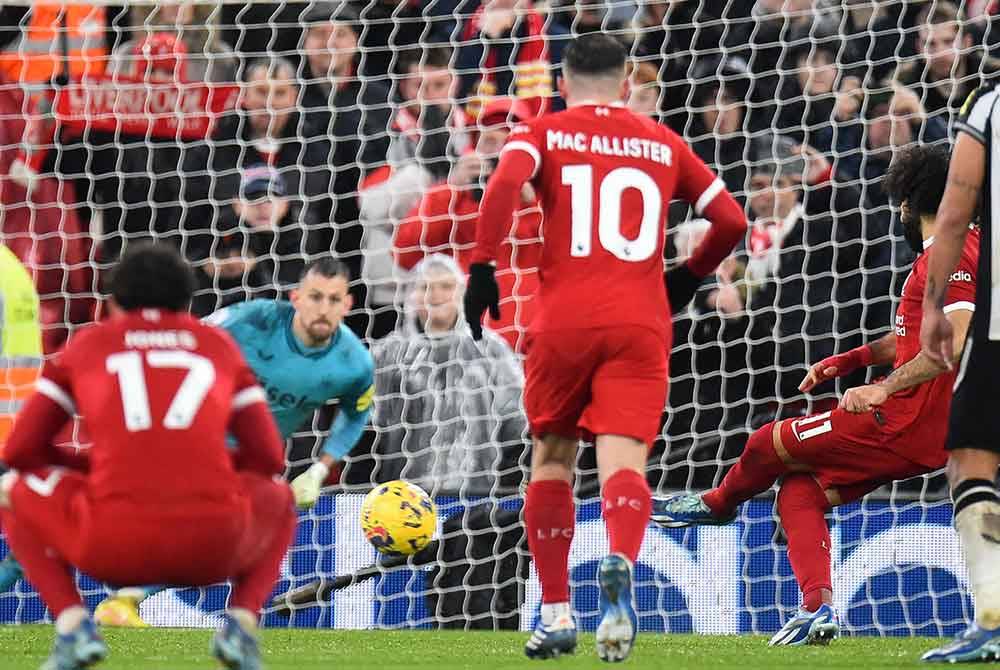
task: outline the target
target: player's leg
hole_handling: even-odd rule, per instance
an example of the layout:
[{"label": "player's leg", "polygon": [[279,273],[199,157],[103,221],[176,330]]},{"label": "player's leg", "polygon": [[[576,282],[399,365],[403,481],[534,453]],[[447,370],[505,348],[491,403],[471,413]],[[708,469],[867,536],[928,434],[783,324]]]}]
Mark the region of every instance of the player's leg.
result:
[{"label": "player's leg", "polygon": [[530,481],[526,490],[523,513],[529,548],[542,588],[541,616],[524,649],[529,658],[551,658],[574,651],[576,646],[576,628],[570,605],[568,566],[569,554],[575,528],[575,507],[572,484],[578,444],[579,420],[590,394],[591,373],[598,361],[598,345],[587,331],[534,333],[530,335],[525,366],[525,410],[533,437]]},{"label": "player's leg", "polygon": [[280,569],[280,565],[294,538],[296,519],[293,497],[288,484],[252,473],[242,473],[241,489],[250,500],[249,520],[243,538],[234,551],[234,573],[232,577],[232,592],[223,625],[212,639],[212,652],[226,667],[236,670],[255,670],[260,667],[260,655],[256,637],[256,630],[260,609],[274,589]]},{"label": "player's leg", "polygon": [[11,550],[17,554],[28,578],[55,619],[56,639],[49,662],[52,667],[68,670],[86,667],[106,657],[107,648],[92,621],[77,590],[69,555],[78,535],[87,532],[78,515],[86,506],[83,476],[55,469],[16,475],[9,473],[0,480],[0,516]]},{"label": "player's leg", "polygon": [[[23,571],[20,565],[14,557],[13,552],[9,552],[0,562],[0,593],[7,591],[18,581],[23,577]],[[0,464],[0,508],[8,506],[8,493],[5,489],[4,483],[6,471],[2,464]],[[12,487],[15,480],[14,475],[6,478],[7,483],[7,488]]]},{"label": "player's leg", "polygon": [[650,517],[652,496],[644,475],[649,448],[660,429],[660,423],[667,396],[667,354],[670,342],[648,330],[640,328],[623,328],[603,332],[604,359],[592,377],[592,398],[581,420],[582,426],[597,436],[596,444],[598,472],[602,487],[602,509],[609,540],[610,554],[603,559],[598,568],[601,617],[596,636],[597,654],[604,661],[622,661],[631,653],[638,628],[638,619],[634,609],[633,570]]},{"label": "player's leg", "polygon": [[826,644],[838,635],[839,627],[833,607],[831,571],[830,534],[824,517],[831,504],[828,493],[811,473],[789,473],[782,478],[776,502],[779,515],[788,543],[788,558],[802,594],[802,607],[769,642],[770,646],[813,644]]},{"label": "player's leg", "polygon": [[532,658],[550,658],[574,651],[576,644],[576,629],[570,605],[569,576],[568,566],[570,549],[575,529],[575,507],[572,484],[578,444],[578,439],[550,433],[533,439],[530,482],[526,491],[524,506],[524,521],[529,547],[542,589],[542,604],[539,624],[526,644],[525,653]]},{"label": "player's leg", "polygon": [[801,464],[794,463],[782,443],[781,432],[782,422],[771,422],[751,434],[737,463],[729,470],[719,486],[703,494],[683,494],[667,497],[656,497],[653,502],[653,520],[666,527],[682,527],[690,525],[720,525],[728,523],[736,518],[736,507],[753,497],[768,490],[780,476],[794,469],[801,469]]}]

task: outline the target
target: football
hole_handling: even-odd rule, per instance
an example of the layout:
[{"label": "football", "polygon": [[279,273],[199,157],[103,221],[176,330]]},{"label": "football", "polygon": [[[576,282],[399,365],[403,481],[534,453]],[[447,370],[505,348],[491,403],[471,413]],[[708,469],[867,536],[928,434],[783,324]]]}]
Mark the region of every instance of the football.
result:
[{"label": "football", "polygon": [[379,552],[389,555],[411,555],[427,546],[433,538],[436,529],[437,515],[435,504],[428,494],[417,485],[399,480],[377,486],[364,499],[361,509],[361,525],[365,536]]}]

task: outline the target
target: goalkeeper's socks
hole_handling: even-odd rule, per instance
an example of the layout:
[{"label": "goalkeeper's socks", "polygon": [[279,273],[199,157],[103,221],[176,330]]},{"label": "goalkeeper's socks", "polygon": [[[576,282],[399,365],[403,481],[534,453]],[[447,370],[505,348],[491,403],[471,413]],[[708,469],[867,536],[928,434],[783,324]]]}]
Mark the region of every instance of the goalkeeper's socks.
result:
[{"label": "goalkeeper's socks", "polygon": [[636,471],[623,469],[617,472],[607,479],[602,490],[602,509],[609,540],[609,553],[619,553],[625,555],[634,564],[637,559],[639,551],[651,513],[651,493],[644,476]]},{"label": "goalkeeper's socks", "polygon": [[729,471],[718,488],[704,494],[701,499],[712,511],[714,515],[720,518],[731,516],[737,506],[770,488],[778,477],[788,470],[775,451],[772,434],[773,424],[769,424],[754,432],[750,437],[739,460]]},{"label": "goalkeeper's socks", "polygon": [[527,488],[524,506],[524,521],[528,538],[528,544],[541,582],[543,603],[564,603],[569,601],[569,587],[568,558],[575,527],[575,510],[572,489],[569,482],[558,480],[531,481]]},{"label": "goalkeeper's socks", "polygon": [[830,537],[824,514],[829,505],[825,493],[811,474],[793,473],[784,476],[777,498],[777,506],[782,526],[785,530],[788,543],[788,558],[803,595],[802,607],[806,610],[814,613],[823,603],[823,591],[832,591]]},{"label": "goalkeeper's socks", "polygon": [[962,543],[971,589],[975,597],[976,621],[981,627],[992,630],[1000,627],[1000,497],[994,482],[983,479],[968,479],[959,483],[952,491],[954,510],[954,522]]}]

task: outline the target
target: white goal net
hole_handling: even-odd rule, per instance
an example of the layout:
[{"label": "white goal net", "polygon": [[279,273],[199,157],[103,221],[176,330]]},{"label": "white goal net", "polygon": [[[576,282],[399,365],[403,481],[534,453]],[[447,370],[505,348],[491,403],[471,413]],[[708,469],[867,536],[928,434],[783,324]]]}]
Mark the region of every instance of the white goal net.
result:
[{"label": "white goal net", "polygon": [[[384,0],[327,3],[185,2],[4,4],[0,11],[0,236],[30,274],[39,294],[43,355],[51,355],[73,330],[100,317],[104,275],[127,244],[150,239],[178,247],[197,269],[200,286],[192,309],[200,316],[242,300],[283,298],[309,260],[334,255],[351,267],[355,305],[346,322],[372,349],[377,369],[374,419],[317,506],[304,514],[264,623],[271,626],[531,628],[541,592],[527,553],[518,514],[530,443],[522,410],[524,330],[531,317],[544,224],[532,193],[525,193],[498,262],[503,315],[480,348],[453,326],[483,188],[511,122],[563,107],[557,91],[560,56],[571,35],[600,30],[617,35],[631,50],[629,105],[680,132],[744,205],[752,225],[745,242],[675,321],[670,400],[660,438],[650,452],[648,479],[654,491],[704,490],[718,483],[754,429],[773,419],[829,409],[843,390],[866,380],[860,373],[803,396],[796,388],[808,364],[889,333],[903,277],[914,257],[880,182],[895,151],[914,142],[945,142],[965,95],[996,72],[992,3],[735,0],[714,3],[655,0]],[[888,487],[832,513],[834,592],[847,634],[952,635],[970,618],[971,608],[943,476],[937,474]],[[649,526],[637,569],[637,593],[642,631],[726,633],[776,631],[800,599],[768,495],[745,504],[736,523],[724,528],[666,531]],[[410,561],[379,561],[357,522],[361,498],[375,484],[399,478],[419,483],[439,501],[440,540]],[[574,607],[585,630],[597,624],[596,564],[606,552],[592,449],[581,451],[577,481],[578,523],[571,559]],[[142,615],[154,625],[210,625],[225,605],[226,586],[167,591],[143,602]],[[288,476],[297,475],[312,461],[337,410],[333,402],[288,441]],[[31,623],[47,616],[29,582],[0,593],[0,623]],[[669,210],[669,264],[691,251],[707,225],[677,205]],[[32,363],[9,355],[1,402],[6,426],[30,386]],[[90,606],[108,589],[80,576]]]}]

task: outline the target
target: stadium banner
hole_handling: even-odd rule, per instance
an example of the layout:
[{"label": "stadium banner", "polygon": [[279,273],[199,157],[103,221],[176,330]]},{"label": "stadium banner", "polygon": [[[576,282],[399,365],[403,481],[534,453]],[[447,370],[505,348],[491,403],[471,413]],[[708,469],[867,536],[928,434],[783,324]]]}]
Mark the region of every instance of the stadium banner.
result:
[{"label": "stadium banner", "polygon": [[[951,506],[947,501],[894,503],[876,500],[843,506],[832,514],[834,593],[846,635],[956,635],[971,618],[972,610],[958,537],[951,527]],[[649,526],[636,570],[636,594],[642,631],[719,634],[775,632],[798,604],[799,595],[774,518],[772,502],[756,500],[744,506],[738,522],[726,527],[665,530]],[[426,569],[400,569],[336,592],[327,604],[296,612],[291,620],[267,613],[264,625],[352,629],[433,627],[425,596],[429,587]],[[276,593],[306,584],[319,577],[350,573],[373,563],[378,556],[362,535],[358,520],[363,495],[323,496],[313,510],[302,514],[295,544],[285,562]],[[598,500],[581,504],[570,562],[574,606],[583,629],[593,631],[598,623],[596,566],[608,549]],[[220,585],[206,589],[180,589],[162,592],[143,603],[140,612],[150,624],[165,626],[217,626],[229,589]],[[0,624],[44,622],[45,609],[27,582],[22,581],[10,591],[0,594]],[[533,569],[526,585],[520,626],[526,630],[532,628],[541,601],[537,576]],[[87,577],[79,578],[89,606],[95,607],[107,591]],[[459,502],[439,499],[439,521],[461,510]],[[7,550],[0,542],[0,557]]]},{"label": "stadium banner", "polygon": [[201,82],[181,83],[140,80],[123,76],[95,75],[57,89],[53,106],[56,118],[70,131],[82,135],[86,130],[111,132],[134,136],[191,140],[205,139],[218,115],[235,104],[240,87],[233,85],[209,85]]}]

